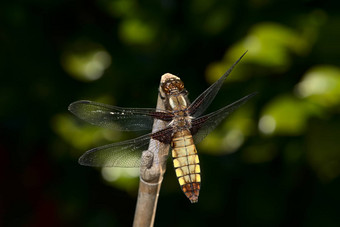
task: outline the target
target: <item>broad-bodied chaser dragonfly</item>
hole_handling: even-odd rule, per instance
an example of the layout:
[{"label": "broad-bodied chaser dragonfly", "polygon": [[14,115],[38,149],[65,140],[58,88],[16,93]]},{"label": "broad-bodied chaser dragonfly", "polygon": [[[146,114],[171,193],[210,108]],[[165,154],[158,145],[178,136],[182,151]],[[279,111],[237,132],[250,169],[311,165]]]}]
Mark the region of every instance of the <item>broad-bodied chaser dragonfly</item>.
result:
[{"label": "broad-bodied chaser dragonfly", "polygon": [[164,102],[165,110],[161,110],[150,108],[124,108],[88,101],[78,101],[70,104],[69,109],[76,116],[92,124],[119,130],[125,131],[148,130],[152,128],[154,119],[158,119],[164,121],[167,125],[164,129],[129,140],[111,144],[95,148],[88,151],[80,157],[79,162],[82,165],[97,167],[139,167],[141,163],[141,156],[143,151],[147,149],[151,138],[165,144],[170,144],[172,151],[173,163],[178,180],[182,190],[192,203],[198,202],[201,178],[199,161],[195,145],[201,141],[227,116],[248,100],[253,97],[255,93],[246,96],[233,103],[207,115],[201,116],[213,100],[223,83],[234,67],[241,59],[246,54],[244,53],[229,69],[222,77],[213,84],[191,103],[187,97],[188,93],[184,87],[184,83],[178,77],[168,73],[163,75],[161,79],[160,90],[160,94],[164,94],[162,98]]}]

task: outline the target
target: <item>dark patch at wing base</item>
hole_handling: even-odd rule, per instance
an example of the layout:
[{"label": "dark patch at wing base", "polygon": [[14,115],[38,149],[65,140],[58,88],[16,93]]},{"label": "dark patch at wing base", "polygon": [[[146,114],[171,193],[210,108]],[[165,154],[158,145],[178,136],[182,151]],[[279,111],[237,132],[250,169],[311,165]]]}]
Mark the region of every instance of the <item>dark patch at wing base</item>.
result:
[{"label": "dark patch at wing base", "polygon": [[161,142],[165,144],[170,144],[172,139],[173,129],[171,127],[167,127],[169,128],[166,128],[162,130],[156,132],[152,134],[152,139],[154,139]]}]

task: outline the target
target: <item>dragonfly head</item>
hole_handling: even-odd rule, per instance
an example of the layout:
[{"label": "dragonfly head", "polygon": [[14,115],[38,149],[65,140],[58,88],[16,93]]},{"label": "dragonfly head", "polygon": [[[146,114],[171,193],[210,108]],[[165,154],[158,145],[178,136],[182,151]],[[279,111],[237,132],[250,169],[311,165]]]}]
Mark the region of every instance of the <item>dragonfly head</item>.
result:
[{"label": "dragonfly head", "polygon": [[163,75],[161,79],[161,85],[160,85],[163,92],[167,95],[176,94],[180,93],[185,90],[184,85],[184,84],[180,79],[180,78],[176,76],[169,73],[167,73]]}]

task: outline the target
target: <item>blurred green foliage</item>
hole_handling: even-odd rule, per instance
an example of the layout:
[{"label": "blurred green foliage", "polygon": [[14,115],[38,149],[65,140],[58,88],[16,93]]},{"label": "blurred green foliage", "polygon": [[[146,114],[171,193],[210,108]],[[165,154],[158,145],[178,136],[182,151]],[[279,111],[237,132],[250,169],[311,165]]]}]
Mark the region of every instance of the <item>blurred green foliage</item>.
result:
[{"label": "blurred green foliage", "polygon": [[202,172],[202,187],[199,204],[191,205],[181,191],[170,162],[161,190],[156,218],[156,226],[201,226],[214,225],[247,226],[339,226],[340,196],[340,120],[339,116],[340,104],[340,32],[340,5],[335,1],[324,0],[284,1],[253,0],[245,1],[164,0],[158,1],[117,0],[79,1],[35,1],[0,2],[0,74],[2,79],[0,86],[1,180],[0,226],[132,226],[138,183],[138,169],[98,169],[79,166],[76,159],[90,148],[131,138],[138,135],[101,129],[79,121],[67,111],[67,106],[73,101],[85,99],[126,107],[152,107],[156,105],[157,91],[160,75],[169,72],[181,77],[190,93],[191,101],[220,77],[245,50],[249,51],[229,77],[209,109],[213,111],[253,91],[260,93],[227,119],[198,146]]}]

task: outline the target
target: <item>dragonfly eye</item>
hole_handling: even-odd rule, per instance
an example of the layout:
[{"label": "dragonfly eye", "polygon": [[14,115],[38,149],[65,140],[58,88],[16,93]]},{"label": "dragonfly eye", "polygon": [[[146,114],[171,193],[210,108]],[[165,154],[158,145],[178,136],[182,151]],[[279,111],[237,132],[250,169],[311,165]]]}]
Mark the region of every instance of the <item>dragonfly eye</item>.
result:
[{"label": "dragonfly eye", "polygon": [[176,86],[180,92],[181,91],[184,89],[184,84],[181,80],[177,80],[176,82]]},{"label": "dragonfly eye", "polygon": [[174,93],[178,93],[184,90],[184,83],[179,79],[171,78],[162,83],[161,87],[164,92],[165,93],[169,95],[170,94]]}]

